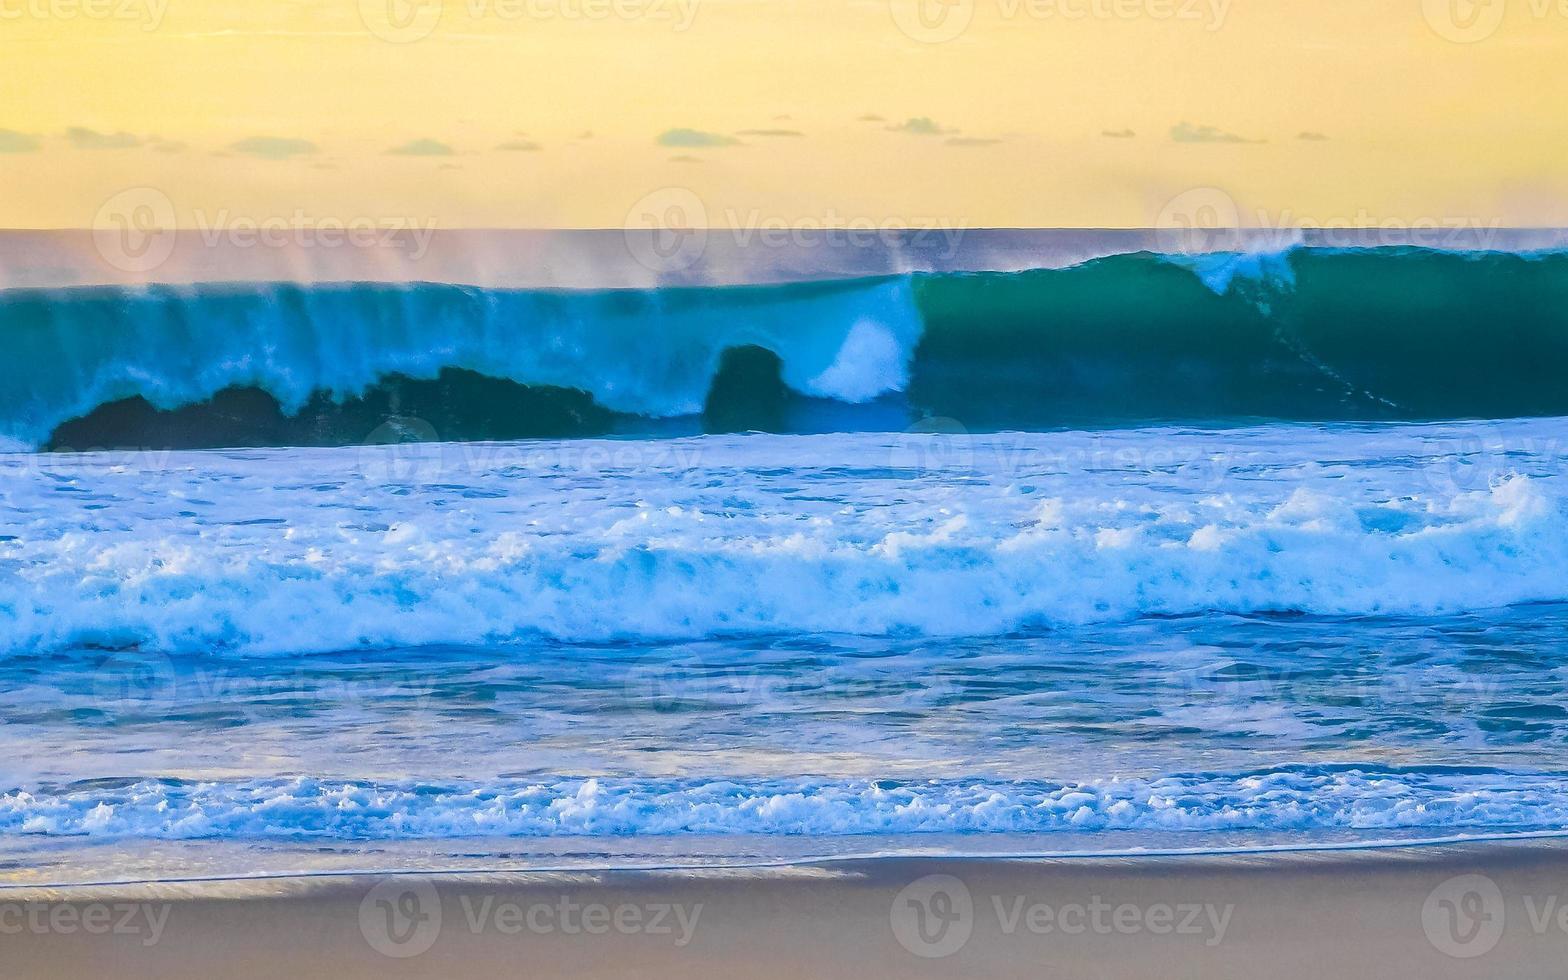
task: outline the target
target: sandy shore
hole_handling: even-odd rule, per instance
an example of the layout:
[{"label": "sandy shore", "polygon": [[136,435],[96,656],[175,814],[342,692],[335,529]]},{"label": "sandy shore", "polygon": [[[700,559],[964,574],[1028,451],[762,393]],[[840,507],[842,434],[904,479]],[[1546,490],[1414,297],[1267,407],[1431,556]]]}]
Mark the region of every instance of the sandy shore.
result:
[{"label": "sandy shore", "polygon": [[856,978],[930,976],[1280,978],[1537,978],[1559,974],[1568,957],[1568,845],[1533,843],[1229,857],[1047,860],[883,859],[757,870],[350,877],[0,891],[0,960],[6,977],[462,977],[466,976]]}]

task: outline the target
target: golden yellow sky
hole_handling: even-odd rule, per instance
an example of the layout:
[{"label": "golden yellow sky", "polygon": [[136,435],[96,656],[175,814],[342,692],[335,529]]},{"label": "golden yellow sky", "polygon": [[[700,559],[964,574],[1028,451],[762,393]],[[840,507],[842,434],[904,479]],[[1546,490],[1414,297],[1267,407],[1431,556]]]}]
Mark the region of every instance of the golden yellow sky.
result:
[{"label": "golden yellow sky", "polygon": [[167,196],[182,227],[234,219],[415,221],[444,227],[621,227],[639,201],[664,187],[689,188],[713,225],[771,221],[969,226],[1150,226],[1170,199],[1193,187],[1220,187],[1240,203],[1245,223],[1354,223],[1466,220],[1521,225],[1568,225],[1568,0],[443,0],[0,0],[0,227],[90,227],[103,203],[128,188],[153,187]]}]

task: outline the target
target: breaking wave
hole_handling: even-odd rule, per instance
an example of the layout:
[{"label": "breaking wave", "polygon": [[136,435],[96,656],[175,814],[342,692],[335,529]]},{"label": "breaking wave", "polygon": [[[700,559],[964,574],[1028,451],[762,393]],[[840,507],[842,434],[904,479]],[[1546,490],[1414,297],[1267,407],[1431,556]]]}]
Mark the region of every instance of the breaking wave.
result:
[{"label": "breaking wave", "polygon": [[[123,459],[112,455],[0,457],[11,530],[0,543],[0,650],[33,651],[85,646],[195,652],[216,647],[275,654],[552,638],[573,643],[779,634],[980,635],[1206,611],[1360,616],[1445,614],[1525,603],[1568,601],[1568,503],[1560,419],[1479,428],[1469,424],[1330,429],[1280,425],[1222,432],[1162,429],[976,437],[851,434],[435,446],[441,455],[411,460],[394,447],[236,451]],[[485,451],[471,460],[449,456],[463,448]]]},{"label": "breaking wave", "polygon": [[66,837],[247,840],[327,837],[340,840],[701,834],[842,835],[1096,832],[1311,831],[1521,831],[1562,827],[1568,820],[1568,786],[1558,774],[1343,767],[1287,769],[1252,773],[1176,775],[1150,779],[1107,779],[1081,783],[949,781],[718,780],[629,778],[563,779],[491,784],[384,783],[300,777],[228,782],[124,780],[0,794],[0,834]]},{"label": "breaking wave", "polygon": [[0,368],[0,437],[19,447],[68,448],[335,445],[410,439],[459,440],[712,431],[897,431],[929,415],[988,430],[1271,419],[1314,421],[1497,418],[1568,414],[1560,367],[1568,357],[1568,254],[1450,253],[1408,248],[1344,250],[1298,247],[1281,253],[1184,258],[1135,252],[1070,267],[1010,273],[944,273],[786,285],[591,291],[502,290],[443,285],[227,285],[6,291],[0,294],[0,325],[12,354]]}]

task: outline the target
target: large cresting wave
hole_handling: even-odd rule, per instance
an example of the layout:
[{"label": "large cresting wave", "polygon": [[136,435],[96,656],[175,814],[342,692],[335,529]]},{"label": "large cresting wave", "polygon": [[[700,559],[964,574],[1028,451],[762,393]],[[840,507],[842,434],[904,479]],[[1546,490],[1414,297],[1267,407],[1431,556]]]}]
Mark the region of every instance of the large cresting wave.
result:
[{"label": "large cresting wave", "polygon": [[459,440],[710,431],[897,431],[930,416],[992,430],[1240,420],[1423,420],[1568,414],[1568,389],[1559,376],[1568,354],[1568,254],[1455,253],[1405,248],[1334,250],[1303,247],[1277,254],[1175,257],[1136,252],[1065,268],[1011,273],[947,273],[785,285],[590,291],[482,289],[447,285],[235,285],[13,290],[0,293],[0,320],[11,354],[0,366],[0,437],[17,447],[67,448],[334,445],[415,439]]}]

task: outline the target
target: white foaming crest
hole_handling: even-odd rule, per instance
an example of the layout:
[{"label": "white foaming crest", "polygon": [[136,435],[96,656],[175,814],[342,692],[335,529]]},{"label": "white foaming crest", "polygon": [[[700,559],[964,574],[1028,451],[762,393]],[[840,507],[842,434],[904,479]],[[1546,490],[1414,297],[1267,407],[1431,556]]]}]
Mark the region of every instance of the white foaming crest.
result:
[{"label": "white foaming crest", "polygon": [[687,638],[801,631],[855,634],[994,635],[1028,628],[1208,611],[1294,611],[1330,615],[1438,614],[1538,601],[1568,601],[1568,487],[1562,478],[1568,421],[1325,430],[1279,427],[1223,432],[1160,430],[969,437],[968,451],[924,469],[907,469],[909,436],[719,437],[669,441],[442,445],[415,473],[384,464],[397,447],[169,454],[157,459],[9,456],[0,461],[11,525],[0,547],[0,649],[33,652],[93,643],[182,651],[226,647],[269,655],[434,644],[484,644],[542,635],[568,641]]},{"label": "white foaming crest", "polygon": [[1071,783],[936,781],[891,784],[838,780],[545,779],[536,782],[462,783],[446,786],[305,778],[210,782],[141,781],[115,786],[0,793],[0,833],[62,837],[245,840],[325,837],[366,840],[442,838],[735,834],[806,835],[1016,833],[1123,831],[1446,831],[1557,828],[1568,820],[1568,789],[1555,774],[1426,772],[1417,770],[1301,769],[1235,775],[1200,774]]},{"label": "white foaming crest", "polygon": [[807,393],[854,403],[865,402],[887,392],[903,390],[907,386],[909,363],[913,350],[884,325],[872,319],[861,319],[852,327],[832,364],[804,387]]},{"label": "white foaming crest", "polygon": [[1250,247],[1240,251],[1162,255],[1164,259],[1193,273],[1215,295],[1227,295],[1238,281],[1289,290],[1295,283],[1294,271],[1290,264],[1290,254],[1302,246],[1297,235],[1250,243]]}]

